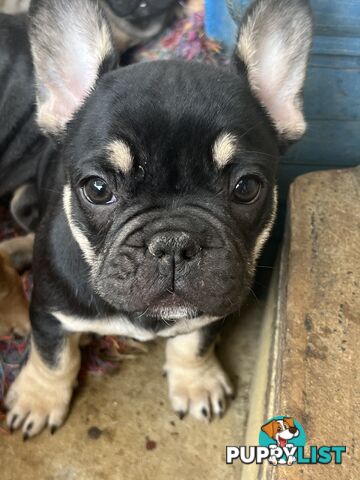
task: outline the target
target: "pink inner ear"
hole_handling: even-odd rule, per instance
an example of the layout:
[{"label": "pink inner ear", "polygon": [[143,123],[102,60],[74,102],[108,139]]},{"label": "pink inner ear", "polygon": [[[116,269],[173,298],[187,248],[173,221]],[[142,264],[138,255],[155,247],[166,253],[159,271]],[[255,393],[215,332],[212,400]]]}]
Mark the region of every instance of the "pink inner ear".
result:
[{"label": "pink inner ear", "polygon": [[[66,124],[80,107],[96,83],[99,68],[103,60],[112,50],[111,35],[106,22],[96,2],[85,0],[59,3],[55,0],[49,0],[37,14],[39,19],[33,20],[36,34],[32,33],[32,47],[37,76],[38,90],[38,122],[45,131],[56,132],[63,129]],[[44,34],[40,26],[48,22],[48,31]]]},{"label": "pink inner ear", "polygon": [[250,72],[250,78],[252,77],[256,87],[256,93],[259,99],[268,112],[280,134],[290,139],[295,139],[300,137],[304,132],[306,127],[302,111],[298,101],[298,96],[304,80],[304,71],[292,62],[283,38],[279,32],[272,32],[258,47],[256,64],[253,73]]},{"label": "pink inner ear", "polygon": [[93,57],[87,45],[85,46],[80,42],[76,42],[72,46],[68,45],[67,55],[60,59],[58,59],[58,63],[54,65],[53,81],[48,83],[50,95],[50,100],[47,107],[49,109],[48,113],[62,128],[72,117],[77,110],[78,110],[93,87],[96,81],[99,66]]},{"label": "pink inner ear", "polygon": [[303,116],[300,95],[304,83],[307,61],[311,43],[312,31],[311,14],[307,4],[301,0],[257,0],[247,15],[243,24],[240,29],[237,52],[247,67],[249,82],[253,92],[267,111],[279,134],[287,139],[298,139],[305,131],[305,122]]}]

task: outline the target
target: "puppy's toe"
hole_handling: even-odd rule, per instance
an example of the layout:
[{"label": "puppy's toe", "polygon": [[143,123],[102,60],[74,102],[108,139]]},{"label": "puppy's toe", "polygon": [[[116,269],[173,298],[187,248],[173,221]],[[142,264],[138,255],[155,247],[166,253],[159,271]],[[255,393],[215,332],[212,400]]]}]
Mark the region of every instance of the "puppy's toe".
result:
[{"label": "puppy's toe", "polygon": [[23,438],[24,440],[39,433],[43,430],[47,423],[47,415],[44,410],[40,410],[31,409],[31,410],[23,424],[22,430]]},{"label": "puppy's toe", "polygon": [[28,414],[28,410],[20,408],[15,408],[10,411],[9,412],[6,419],[10,432],[12,432],[20,427],[24,421]]},{"label": "puppy's toe", "polygon": [[208,422],[215,416],[222,417],[227,407],[227,403],[226,396],[233,396],[233,389],[227,376],[214,355],[201,364],[193,367],[175,366],[166,366],[169,389],[169,396],[171,404],[174,410],[182,416],[189,412],[195,418],[201,421]]},{"label": "puppy's toe", "polygon": [[209,398],[209,392],[204,389],[200,388],[191,392],[190,399],[190,414],[195,418],[201,421],[208,422],[211,418],[211,404]]}]

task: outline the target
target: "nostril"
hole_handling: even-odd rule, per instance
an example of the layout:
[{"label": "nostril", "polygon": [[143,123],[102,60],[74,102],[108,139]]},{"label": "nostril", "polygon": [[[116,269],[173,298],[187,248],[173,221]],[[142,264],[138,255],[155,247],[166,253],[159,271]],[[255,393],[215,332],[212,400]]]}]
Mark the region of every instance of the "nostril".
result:
[{"label": "nostril", "polygon": [[164,257],[164,256],[166,253],[164,249],[158,246],[155,246],[149,245],[148,249],[151,255],[155,257],[160,259],[160,258]]},{"label": "nostril", "polygon": [[155,258],[168,261],[172,258],[175,263],[187,262],[193,259],[198,254],[201,249],[198,243],[190,237],[189,233],[180,232],[182,233],[176,232],[158,234],[153,237],[148,245],[148,251]]},{"label": "nostril", "polygon": [[194,243],[182,249],[181,254],[182,259],[185,260],[190,260],[197,255],[200,250],[200,247],[196,244]]}]

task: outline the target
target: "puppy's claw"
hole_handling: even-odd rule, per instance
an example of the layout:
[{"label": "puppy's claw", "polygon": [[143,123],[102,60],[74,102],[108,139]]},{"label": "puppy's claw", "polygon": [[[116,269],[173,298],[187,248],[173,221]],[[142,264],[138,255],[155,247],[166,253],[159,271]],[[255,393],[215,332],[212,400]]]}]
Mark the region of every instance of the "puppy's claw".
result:
[{"label": "puppy's claw", "polygon": [[223,418],[225,407],[224,409],[224,404],[222,400],[218,400],[217,405],[217,412],[216,412],[220,419]]},{"label": "puppy's claw", "polygon": [[19,428],[23,421],[21,417],[16,413],[10,417],[10,421],[8,421],[9,429],[11,433],[13,433]]},{"label": "puppy's claw", "polygon": [[33,422],[30,422],[26,427],[26,431],[29,432],[30,432],[33,427]]},{"label": "puppy's claw", "polygon": [[15,423],[18,417],[17,413],[16,415],[15,413],[11,418],[10,422],[9,423],[9,427],[10,433],[13,433],[15,430]]},{"label": "puppy's claw", "polygon": [[58,426],[54,425],[51,425],[50,427],[50,431],[51,435],[54,435],[58,429]]},{"label": "puppy's claw", "polygon": [[186,413],[182,411],[178,411],[180,412],[177,412],[177,414],[180,420],[183,420],[186,414]]}]

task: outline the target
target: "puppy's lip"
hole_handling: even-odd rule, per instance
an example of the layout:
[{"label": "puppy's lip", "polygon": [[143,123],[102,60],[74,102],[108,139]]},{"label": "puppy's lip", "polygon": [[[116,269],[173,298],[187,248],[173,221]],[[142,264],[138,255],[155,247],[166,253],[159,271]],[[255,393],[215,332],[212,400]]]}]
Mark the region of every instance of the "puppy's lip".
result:
[{"label": "puppy's lip", "polygon": [[159,298],[150,305],[147,311],[156,316],[176,319],[177,318],[189,318],[193,317],[198,316],[199,312],[197,308],[192,304],[187,301],[183,298],[175,293],[165,293]]}]

